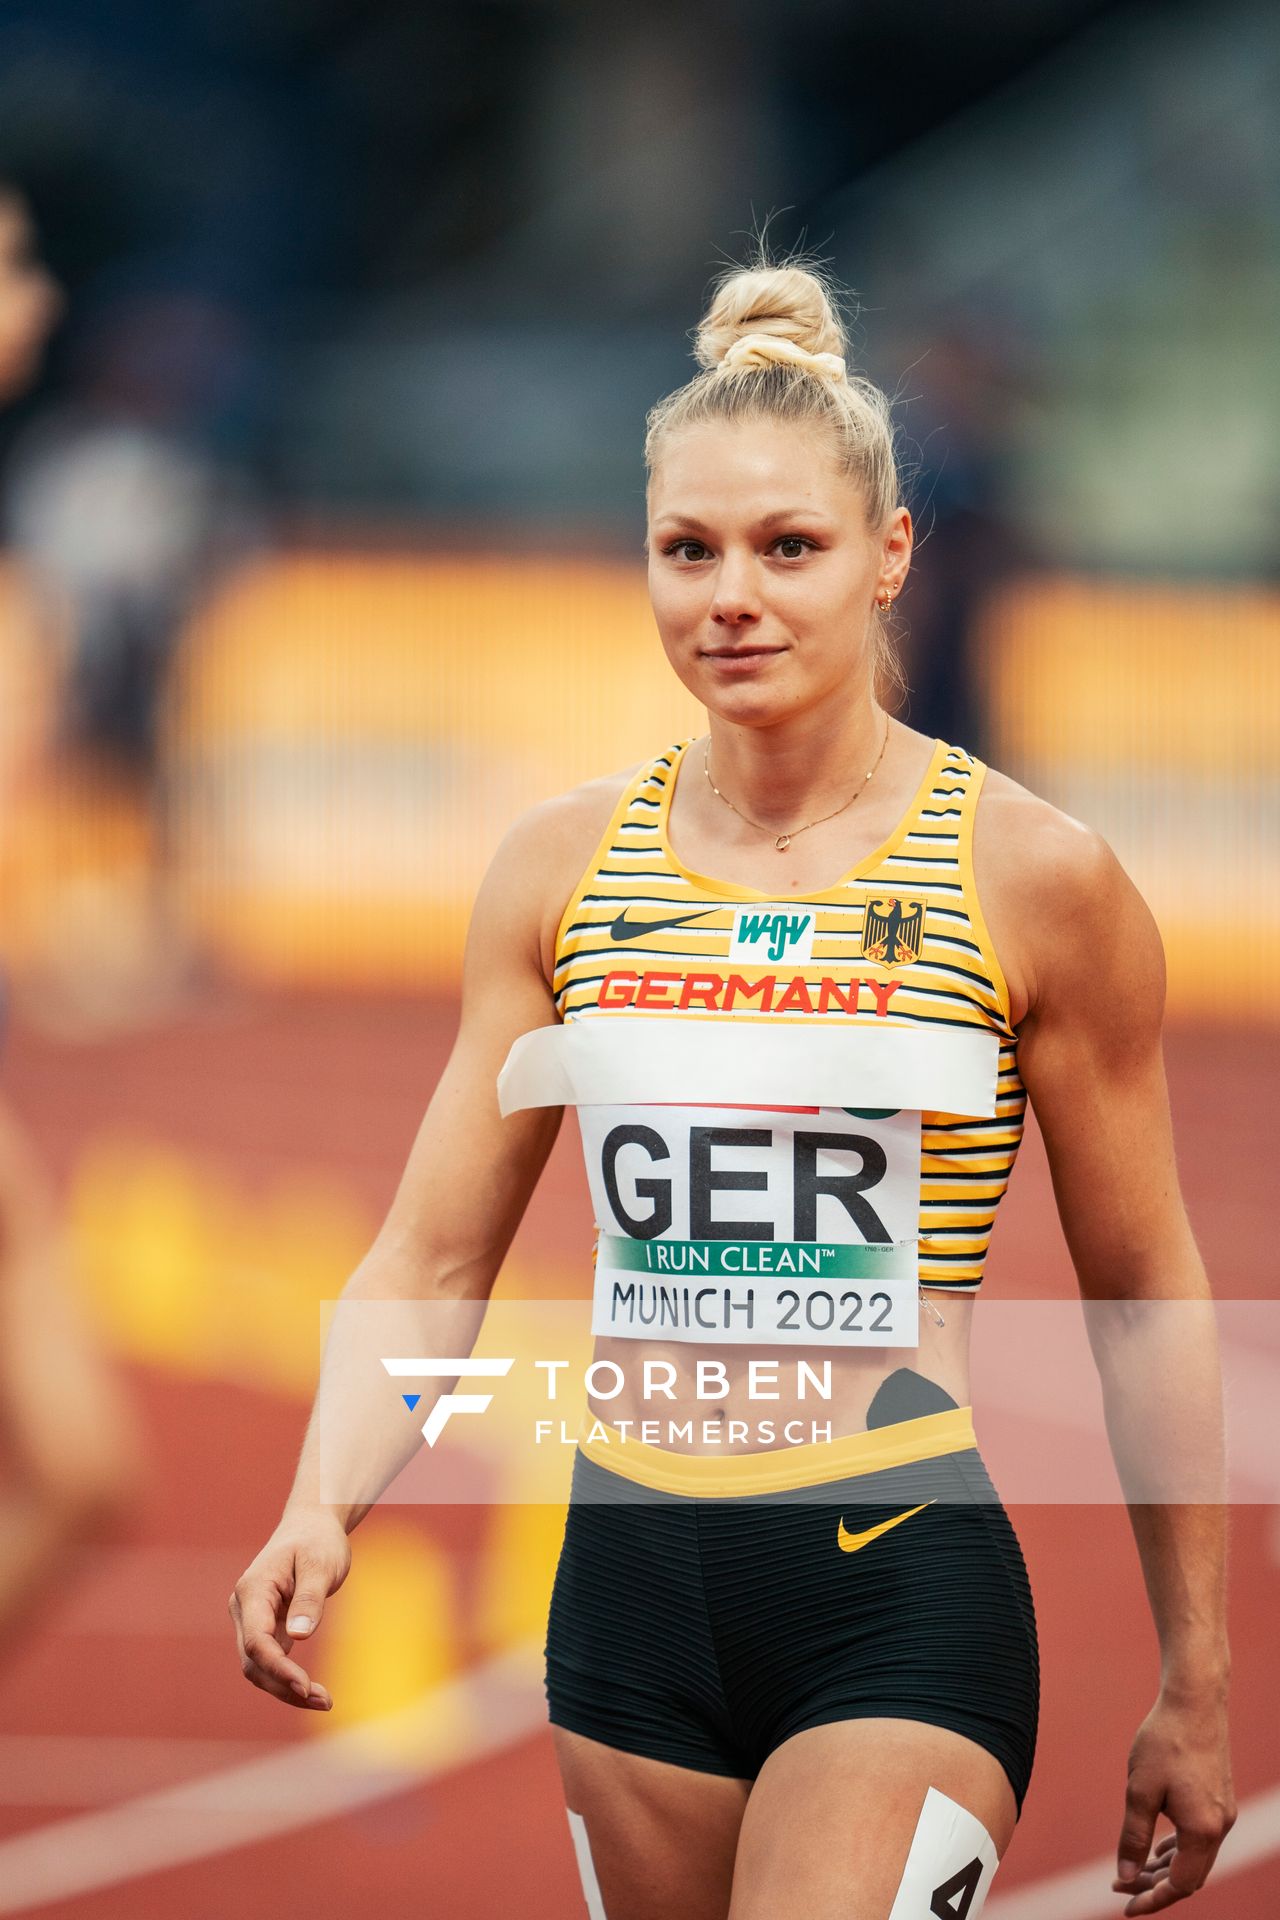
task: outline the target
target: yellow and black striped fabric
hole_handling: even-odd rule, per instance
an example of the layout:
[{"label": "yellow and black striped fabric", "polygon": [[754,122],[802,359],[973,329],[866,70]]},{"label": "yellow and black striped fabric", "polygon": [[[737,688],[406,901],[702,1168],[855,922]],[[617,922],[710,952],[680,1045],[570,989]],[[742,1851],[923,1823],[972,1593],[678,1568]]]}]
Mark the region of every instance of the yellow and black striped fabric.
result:
[{"label": "yellow and black striped fabric", "polygon": [[561,1020],[610,1017],[610,996],[600,989],[625,971],[653,982],[649,1006],[696,1008],[699,1018],[718,1008],[740,1025],[745,1046],[759,1023],[907,1025],[927,1029],[984,1028],[1000,1038],[994,1118],[922,1113],[919,1282],[958,1293],[977,1291],[997,1210],[1020,1147],[1026,1106],[1007,986],[978,898],[972,860],[973,821],[987,766],[964,748],[936,739],[928,768],[907,812],[889,839],[827,890],[785,896],[787,906],[815,910],[811,956],[801,961],[730,958],[731,942],[743,908],[781,898],[691,870],[673,854],[667,826],[672,791],[691,740],[686,738],[660,751],[632,775],[561,918],[556,937],[554,991]]}]

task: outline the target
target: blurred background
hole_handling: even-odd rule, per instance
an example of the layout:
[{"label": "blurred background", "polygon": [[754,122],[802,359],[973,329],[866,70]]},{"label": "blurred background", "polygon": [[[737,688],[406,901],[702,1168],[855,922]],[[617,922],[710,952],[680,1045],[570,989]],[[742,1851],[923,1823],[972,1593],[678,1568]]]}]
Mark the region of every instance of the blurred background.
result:
[{"label": "blurred background", "polygon": [[[535,1659],[562,1514],[530,1508],[374,1513],[311,1660],[338,1704],[328,1717],[286,1713],[240,1678],[225,1595],[278,1519],[316,1381],[319,1302],[335,1297],[376,1231],[455,1033],[460,948],[479,875],[518,809],[703,727],[663,659],[645,592],[643,413],[684,379],[708,284],[768,215],[770,243],[814,248],[860,299],[853,356],[894,398],[917,550],[896,618],[911,694],[898,717],[967,747],[1104,833],[1157,914],[1169,965],[1166,1053],[1188,1203],[1216,1292],[1273,1296],[1260,1127],[1280,1051],[1280,356],[1280,18],[1263,0],[992,0],[982,7],[719,0],[606,8],[576,0],[273,0],[11,2],[0,10],[0,946],[6,991],[0,1089],[12,1106],[8,1217],[41,1192],[27,1241],[8,1227],[9,1465],[0,1543],[15,1568],[0,1703],[0,1912],[264,1914],[299,1894],[318,1916],[409,1893],[432,1915],[577,1914],[580,1903]],[[1094,1511],[1061,1554],[1062,1511],[1019,1511],[1047,1667],[1038,1777],[987,1913],[1029,1920],[1105,1914],[1129,1741],[1156,1679],[1155,1645],[1124,1512]],[[584,1290],[591,1215],[569,1124],[499,1282],[512,1297]],[[1007,1295],[1075,1292],[1032,1120],[987,1282]],[[1274,1748],[1246,1693],[1236,1784],[1254,1815],[1196,1909],[1207,1920],[1260,1896],[1280,1834]],[[1275,1605],[1279,1536],[1262,1506],[1237,1515],[1235,1663],[1277,1677],[1262,1618]],[[1080,1609],[1082,1567],[1094,1559],[1115,1606],[1106,1633]]]}]

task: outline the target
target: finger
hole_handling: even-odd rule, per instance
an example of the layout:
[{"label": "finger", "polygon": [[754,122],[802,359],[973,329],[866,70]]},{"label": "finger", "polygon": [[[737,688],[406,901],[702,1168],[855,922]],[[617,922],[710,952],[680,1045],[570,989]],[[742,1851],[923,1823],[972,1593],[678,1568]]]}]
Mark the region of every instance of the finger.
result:
[{"label": "finger", "polygon": [[[1141,1894],[1147,1893],[1156,1884],[1155,1875],[1141,1874],[1136,1880],[1122,1884],[1117,1880],[1113,1882],[1113,1890],[1132,1899]],[[1126,1914],[1138,1911],[1130,1906],[1125,1909]]]},{"label": "finger", "polygon": [[1125,1814],[1117,1854],[1117,1879],[1128,1885],[1135,1885],[1137,1877],[1147,1866],[1155,1824],[1160,1804],[1160,1793],[1147,1794],[1131,1779],[1127,1789]]},{"label": "finger", "polygon": [[[277,1650],[287,1655],[291,1645],[288,1636],[281,1634],[278,1612],[274,1618],[271,1633],[255,1643],[259,1656],[258,1665],[264,1669],[268,1667],[275,1673],[281,1670]],[[246,1614],[241,1605],[239,1590],[233,1590],[228,1602],[228,1609],[236,1627],[239,1654],[243,1666],[251,1657],[247,1642],[252,1630],[246,1627]],[[310,1687],[302,1684],[307,1677],[303,1668],[286,1660],[283,1664],[284,1669],[295,1669],[288,1677],[289,1684],[304,1699]],[[246,1588],[246,1602],[249,1620],[257,1618],[258,1613]]]},{"label": "finger", "polygon": [[244,1651],[246,1658],[262,1671],[286,1686],[291,1687],[299,1697],[305,1699],[311,1691],[311,1681],[306,1669],[289,1658],[271,1630],[247,1630],[244,1634]]},{"label": "finger", "polygon": [[287,1632],[296,1637],[312,1635],[320,1623],[331,1585],[330,1571],[318,1565],[313,1555],[305,1547],[299,1549],[294,1558],[292,1598],[288,1607]]},{"label": "finger", "polygon": [[1167,1878],[1153,1879],[1152,1884],[1140,1890],[1129,1899],[1123,1911],[1126,1920],[1140,1920],[1140,1916],[1156,1912],[1184,1897],[1176,1893],[1170,1895],[1167,1890],[1168,1885]]},{"label": "finger", "polygon": [[1141,1920],[1142,1916],[1159,1912],[1189,1896],[1176,1892],[1169,1892],[1167,1879],[1140,1894],[1128,1902],[1123,1910],[1125,1920]]},{"label": "finger", "polygon": [[[280,1650],[268,1651],[272,1644],[269,1639],[264,1643],[260,1633],[253,1636],[256,1645],[265,1658],[255,1662],[249,1646],[250,1632],[246,1629],[245,1615],[238,1590],[229,1597],[228,1608],[236,1628],[238,1653],[243,1671],[248,1675],[251,1666],[264,1673],[268,1666],[274,1674],[278,1671]],[[310,1691],[309,1680],[302,1668],[286,1660],[283,1664],[284,1671],[280,1676],[298,1697],[305,1699]],[[253,1609],[246,1590],[246,1602],[250,1607],[250,1617],[253,1617]]]},{"label": "finger", "polygon": [[1177,1835],[1177,1843],[1169,1862],[1168,1882],[1177,1892],[1180,1897],[1198,1890],[1207,1877],[1221,1841],[1207,1834],[1182,1832]]},{"label": "finger", "polygon": [[1156,1842],[1153,1850],[1135,1878],[1123,1882],[1117,1874],[1113,1879],[1112,1888],[1134,1892],[1143,1884],[1167,1872],[1169,1856],[1176,1842],[1176,1831],[1170,1830]]},{"label": "finger", "polygon": [[1181,1838],[1167,1861],[1167,1872],[1163,1862],[1159,1872],[1125,1909],[1126,1916],[1139,1916],[1160,1911],[1186,1898],[1199,1889],[1207,1876],[1219,1843],[1206,1841],[1202,1836],[1189,1839]]},{"label": "finger", "polygon": [[332,1706],[326,1690],[311,1680],[304,1667],[287,1657],[292,1642],[280,1623],[288,1602],[281,1591],[282,1581],[273,1574],[260,1571],[254,1578],[244,1577],[230,1596],[229,1609],[236,1623],[242,1667],[248,1673],[249,1663],[262,1675],[280,1684],[267,1689],[283,1699],[290,1689],[294,1704],[308,1705],[318,1698],[321,1705]]},{"label": "finger", "polygon": [[279,1611],[285,1603],[282,1594],[292,1570],[291,1556],[287,1563],[288,1569],[263,1568],[243,1577],[235,1590],[239,1603],[240,1627],[244,1649],[256,1663],[277,1677],[296,1684],[303,1698],[309,1690],[309,1677],[300,1665],[288,1659],[277,1635]]},{"label": "finger", "polygon": [[313,1683],[307,1697],[300,1696],[291,1685],[278,1680],[265,1672],[246,1656],[242,1661],[242,1670],[252,1685],[293,1707],[316,1710],[330,1710],[332,1702],[326,1691],[317,1683]]},{"label": "finger", "polygon": [[1136,1880],[1122,1884],[1118,1880],[1112,1883],[1114,1889],[1131,1896],[1139,1892],[1147,1891],[1167,1878],[1168,1870],[1167,1865],[1161,1864],[1142,1871]]}]

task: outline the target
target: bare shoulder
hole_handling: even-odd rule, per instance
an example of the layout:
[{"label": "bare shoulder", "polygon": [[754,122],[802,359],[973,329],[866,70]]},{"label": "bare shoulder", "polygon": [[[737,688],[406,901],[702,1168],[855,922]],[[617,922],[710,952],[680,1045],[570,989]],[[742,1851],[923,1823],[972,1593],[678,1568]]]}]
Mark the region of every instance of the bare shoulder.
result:
[{"label": "bare shoulder", "polygon": [[1128,947],[1130,958],[1160,971],[1164,952],[1151,910],[1105,837],[1097,830],[993,767],[989,766],[975,812],[973,845],[974,875],[987,923],[1009,986],[1013,1025],[1043,1003],[1053,981],[1083,983],[1089,969],[1097,979],[1109,955]]},{"label": "bare shoulder", "polygon": [[628,783],[647,761],[647,757],[624,768],[593,777],[567,790],[534,803],[515,816],[494,855],[483,886],[501,886],[516,903],[523,931],[535,943],[548,988],[553,983],[555,935],[563,912]]},{"label": "bare shoulder", "polygon": [[981,841],[991,875],[998,880],[1001,867],[1012,868],[1021,887],[1048,868],[1059,878],[1066,877],[1079,863],[1107,844],[1097,831],[996,768],[988,767],[975,815],[975,858]]}]

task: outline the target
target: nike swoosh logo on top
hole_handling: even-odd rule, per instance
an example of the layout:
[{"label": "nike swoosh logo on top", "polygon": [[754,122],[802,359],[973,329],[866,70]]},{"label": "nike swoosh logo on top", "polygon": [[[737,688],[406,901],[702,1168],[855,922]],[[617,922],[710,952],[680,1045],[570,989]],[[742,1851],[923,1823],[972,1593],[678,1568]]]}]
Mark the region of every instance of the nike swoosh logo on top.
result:
[{"label": "nike swoosh logo on top", "polygon": [[842,1551],[849,1552],[856,1551],[933,1502],[929,1501],[858,1533],[849,1533],[841,1517],[838,1532],[838,1544]]},{"label": "nike swoosh logo on top", "polygon": [[691,921],[722,909],[713,907],[675,916],[669,916],[647,921],[628,920],[626,907],[613,921],[609,930],[610,936],[615,942],[639,937],[657,930]]}]

